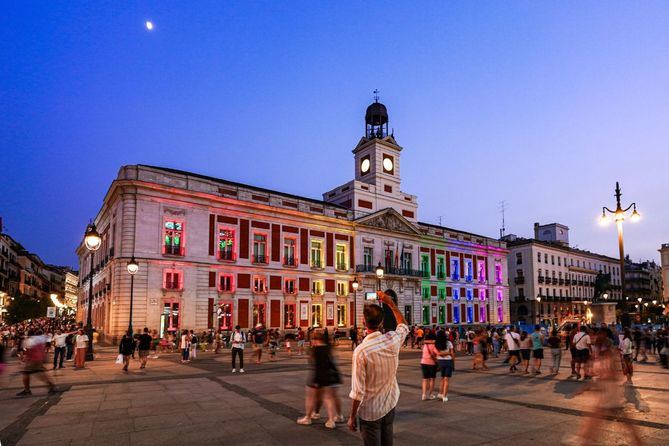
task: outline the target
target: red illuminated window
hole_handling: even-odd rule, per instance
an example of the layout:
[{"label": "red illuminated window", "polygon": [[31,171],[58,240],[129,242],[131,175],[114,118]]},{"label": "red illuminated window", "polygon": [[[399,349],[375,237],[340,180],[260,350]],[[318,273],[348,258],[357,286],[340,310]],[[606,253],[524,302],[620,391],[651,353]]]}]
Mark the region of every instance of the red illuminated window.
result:
[{"label": "red illuminated window", "polygon": [[221,274],[219,277],[219,291],[224,292],[232,292],[233,290],[233,275],[229,274]]},{"label": "red illuminated window", "polygon": [[169,290],[181,290],[183,284],[182,280],[183,276],[181,271],[169,270],[164,272],[164,289]]},{"label": "red illuminated window", "polygon": [[284,304],[284,325],[286,329],[295,328],[296,324],[296,304]]},{"label": "red illuminated window", "polygon": [[260,264],[268,263],[267,250],[267,236],[264,234],[255,233],[253,237],[253,263],[262,263]]},{"label": "red illuminated window", "polygon": [[284,266],[297,266],[296,247],[296,238],[285,238],[284,240],[283,261]]},{"label": "red illuminated window", "polygon": [[254,276],[253,281],[253,292],[256,293],[266,293],[267,291],[267,281],[266,277],[262,276]]},{"label": "red illuminated window", "polygon": [[235,231],[232,229],[224,228],[220,228],[218,234],[218,241],[219,259],[226,261],[235,261]]},{"label": "red illuminated window", "polygon": [[296,294],[297,290],[296,284],[296,280],[294,279],[285,279],[284,282],[284,292],[287,294]]},{"label": "red illuminated window", "polygon": [[233,315],[233,308],[232,304],[228,303],[223,303],[225,304],[220,305],[218,311],[219,321],[219,325],[221,330],[232,330],[233,326],[232,327]]}]

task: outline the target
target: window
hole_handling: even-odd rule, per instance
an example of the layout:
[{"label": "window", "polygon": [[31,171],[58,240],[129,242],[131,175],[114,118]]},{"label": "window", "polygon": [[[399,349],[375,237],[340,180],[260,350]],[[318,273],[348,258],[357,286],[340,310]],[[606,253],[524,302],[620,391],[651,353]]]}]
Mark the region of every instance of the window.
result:
[{"label": "window", "polygon": [[437,278],[440,279],[445,279],[445,260],[442,256],[437,258],[437,263],[436,267],[437,271]]},{"label": "window", "polygon": [[323,280],[313,280],[312,283],[312,294],[315,295],[323,295],[324,293],[324,284]]},{"label": "window", "polygon": [[233,290],[233,275],[229,274],[221,274],[219,277],[219,291],[224,292],[232,292]]},{"label": "window", "polygon": [[344,271],[348,269],[347,264],[347,249],[346,245],[342,244],[336,244],[336,269],[340,271]]},{"label": "window", "polygon": [[180,271],[170,270],[164,273],[164,289],[169,290],[178,290],[182,289],[182,275]]},{"label": "window", "polygon": [[503,291],[501,290],[497,290],[497,300],[498,302],[502,302],[503,300]]},{"label": "window", "polygon": [[170,255],[175,255],[180,256],[184,255],[183,250],[183,222],[171,220],[164,222],[164,240],[165,242],[164,253]]},{"label": "window", "polygon": [[518,296],[520,300],[524,300],[525,299],[524,290],[523,288],[518,288]]},{"label": "window", "polygon": [[296,284],[296,279],[288,278],[284,280],[284,293],[289,294],[296,294],[297,289]]},{"label": "window", "polygon": [[485,301],[486,297],[486,291],[484,289],[480,289],[482,290],[479,290],[479,300],[481,301]]},{"label": "window", "polygon": [[501,306],[500,305],[497,309],[498,323],[502,323],[504,318],[503,317],[503,307]]},{"label": "window", "polygon": [[265,293],[267,292],[267,288],[266,277],[264,276],[254,276],[253,279],[253,292],[256,293]]},{"label": "window", "polygon": [[548,264],[548,254],[546,253],[544,253],[544,263]]},{"label": "window", "polygon": [[161,330],[163,334],[176,331],[180,326],[180,318],[179,303],[172,300],[163,302],[163,312],[161,315]]},{"label": "window", "polygon": [[438,297],[440,300],[444,300],[446,296],[446,292],[445,288],[441,287],[439,287],[438,290]]},{"label": "window", "polygon": [[430,277],[430,267],[429,256],[424,254],[422,255],[421,256],[421,267],[422,275],[425,279]]},{"label": "window", "polygon": [[451,258],[451,267],[452,277],[451,275],[452,280],[459,280],[459,259],[455,258]]},{"label": "window", "polygon": [[497,285],[502,283],[502,267],[500,263],[498,261],[495,265],[495,277]]},{"label": "window", "polygon": [[541,253],[539,252],[537,252],[537,262],[540,263],[541,263]]},{"label": "window", "polygon": [[473,298],[472,290],[471,289],[467,289],[466,292],[466,300],[471,301]]},{"label": "window", "polygon": [[284,304],[284,324],[285,328],[294,328],[296,324],[296,304]]},{"label": "window", "polygon": [[429,285],[427,286],[423,286],[422,289],[422,298],[425,299],[430,299],[430,289]]},{"label": "window", "polygon": [[428,305],[423,305],[422,308],[422,324],[425,325],[430,325],[430,306]]},{"label": "window", "polygon": [[539,293],[538,291],[539,296],[542,296],[543,295],[543,291],[542,287],[539,287]]},{"label": "window", "polygon": [[465,273],[466,275],[465,279],[467,282],[471,282],[473,278],[473,262],[470,260],[465,260]]},{"label": "window", "polygon": [[348,294],[348,282],[344,281],[338,281],[336,285],[336,292],[337,296],[347,296]]},{"label": "window", "polygon": [[410,252],[406,252],[402,254],[402,268],[405,270],[410,270],[413,268],[412,263],[412,255]]},{"label": "window", "polygon": [[409,324],[413,324],[412,313],[412,306],[410,305],[405,305],[404,308],[404,315],[405,319]]},{"label": "window", "polygon": [[561,259],[558,255],[557,260],[558,266],[561,266]]},{"label": "window", "polygon": [[372,268],[373,268],[373,248],[371,247],[364,247],[363,254],[363,263],[365,267],[365,269]]},{"label": "window", "polygon": [[322,305],[320,304],[313,304],[312,307],[311,323],[312,327],[318,327],[322,326]]},{"label": "window", "polygon": [[297,259],[295,254],[296,252],[296,238],[284,238],[283,255],[283,265],[288,266],[297,266]]},{"label": "window", "polygon": [[455,300],[459,300],[459,290],[457,289],[453,289],[453,299]]},{"label": "window", "polygon": [[555,259],[554,255],[551,255],[551,264],[554,265],[555,263]]},{"label": "window", "polygon": [[386,271],[388,271],[392,269],[394,265],[394,255],[393,250],[389,249],[385,249],[385,256],[384,260]]},{"label": "window", "polygon": [[444,305],[440,305],[438,309],[438,323],[441,324],[445,324],[446,322],[446,308]]},{"label": "window", "polygon": [[473,324],[473,308],[472,306],[468,306],[467,309],[467,323],[471,324],[472,322]]},{"label": "window", "polygon": [[479,309],[479,321],[485,323],[487,318],[486,317],[486,310],[485,306],[481,306]]},{"label": "window", "polygon": [[525,276],[523,276],[523,271],[522,269],[518,269],[517,268],[516,273],[517,278],[521,279]]},{"label": "window", "polygon": [[253,240],[253,263],[259,263],[261,264],[268,263],[267,250],[267,236],[264,234],[254,233]]},{"label": "window", "polygon": [[322,247],[322,241],[312,240],[311,243],[311,268],[322,268],[322,254],[323,256]]},{"label": "window", "polygon": [[263,303],[253,304],[253,325],[254,327],[259,324],[265,325],[265,304]]},{"label": "window", "polygon": [[485,283],[486,279],[485,268],[485,262],[483,261],[479,261],[478,264],[478,272],[479,282],[481,283]]},{"label": "window", "polygon": [[459,305],[454,305],[453,308],[453,321],[455,324],[459,324],[460,322],[460,309]]},{"label": "window", "polygon": [[221,228],[219,231],[218,239],[219,259],[226,261],[235,261],[234,242],[234,230],[225,228]]},{"label": "window", "polygon": [[522,253],[516,253],[516,263],[517,265],[521,265],[522,263]]},{"label": "window", "polygon": [[342,327],[346,326],[346,305],[344,304],[338,304],[337,307],[337,325],[338,327]]}]

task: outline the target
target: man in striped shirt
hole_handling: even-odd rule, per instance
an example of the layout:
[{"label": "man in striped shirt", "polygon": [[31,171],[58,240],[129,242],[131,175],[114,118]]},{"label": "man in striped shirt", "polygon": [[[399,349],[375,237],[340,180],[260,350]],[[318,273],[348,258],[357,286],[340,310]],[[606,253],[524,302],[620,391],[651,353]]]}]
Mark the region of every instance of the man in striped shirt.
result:
[{"label": "man in striped shirt", "polygon": [[383,309],[377,305],[368,305],[363,309],[367,335],[353,353],[351,388],[350,397],[353,401],[350,418],[348,424],[350,430],[355,431],[360,417],[360,431],[365,446],[391,446],[393,442],[393,424],[396,406],[400,392],[396,377],[400,348],[409,331],[405,319],[390,296],[381,291],[377,291],[378,299],[390,308],[398,324],[395,331],[381,333],[383,321]]}]

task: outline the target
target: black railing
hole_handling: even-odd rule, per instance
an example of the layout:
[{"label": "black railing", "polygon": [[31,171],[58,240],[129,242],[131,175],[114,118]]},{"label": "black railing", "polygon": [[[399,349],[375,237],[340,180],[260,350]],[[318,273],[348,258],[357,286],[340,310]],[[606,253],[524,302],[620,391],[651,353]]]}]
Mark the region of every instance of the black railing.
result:
[{"label": "black railing", "polygon": [[311,265],[310,263],[311,268],[316,268],[320,269],[323,268],[322,261],[322,260],[318,258],[319,259],[312,258],[311,261]]},{"label": "black railing", "polygon": [[[423,277],[423,271],[406,268],[399,268],[392,267],[388,268],[384,268],[384,275],[394,275],[414,277]],[[372,265],[356,265],[356,272],[361,273],[375,273],[376,267]]]},{"label": "black railing", "polygon": [[336,270],[341,271],[345,271],[348,269],[345,262],[337,262],[336,265]]},{"label": "black railing", "polygon": [[255,263],[260,264],[264,264],[268,263],[268,259],[267,256],[263,255],[255,254],[253,256],[252,262]]},{"label": "black railing", "polygon": [[176,245],[166,244],[165,247],[165,254],[169,255],[182,256],[183,256],[183,249],[181,245]]},{"label": "black railing", "polygon": [[226,261],[235,261],[236,259],[235,252],[231,250],[219,250],[219,260]]},{"label": "black railing", "polygon": [[523,276],[517,276],[519,277],[515,277],[514,282],[516,284],[524,284],[525,282],[525,277]]},{"label": "black railing", "polygon": [[284,257],[283,261],[283,265],[286,266],[295,266],[297,265],[297,261],[295,257],[293,256],[289,257]]},{"label": "black railing", "polygon": [[538,282],[540,283],[544,283],[545,281],[545,280],[544,276],[538,276]]}]

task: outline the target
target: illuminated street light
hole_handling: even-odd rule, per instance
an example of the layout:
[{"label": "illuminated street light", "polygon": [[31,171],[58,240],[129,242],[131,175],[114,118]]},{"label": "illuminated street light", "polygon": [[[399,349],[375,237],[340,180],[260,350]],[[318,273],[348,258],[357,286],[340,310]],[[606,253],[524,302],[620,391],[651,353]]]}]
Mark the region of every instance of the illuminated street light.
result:
[{"label": "illuminated street light", "polygon": [[133,329],[132,325],[133,313],[133,304],[134,282],[134,275],[139,271],[139,265],[133,256],[127,265],[127,270],[130,275],[131,279],[130,292],[130,302],[129,319],[128,332],[132,337]]},{"label": "illuminated street light", "polygon": [[[623,224],[627,212],[632,208],[633,211],[629,219],[633,222],[637,222],[640,218],[640,214],[636,211],[636,203],[631,204],[624,209],[621,205],[621,199],[622,193],[618,182],[616,182],[615,194],[616,202],[616,209],[612,210],[606,207],[602,207],[602,213],[600,219],[600,224],[605,225],[609,222],[608,214],[612,214],[616,223],[618,235],[620,271],[621,279],[621,286],[623,297],[626,291],[625,280],[625,269],[623,231]],[[629,327],[631,322],[628,307],[627,298],[622,303],[622,308],[621,323],[623,327]]]},{"label": "illuminated street light", "polygon": [[89,291],[87,305],[88,305],[87,314],[86,333],[88,337],[88,345],[86,355],[86,360],[90,361],[94,360],[93,342],[92,315],[93,286],[94,266],[94,254],[101,246],[102,239],[96,228],[95,223],[91,222],[87,227],[84,238],[84,243],[89,253],[90,258],[89,285]]},{"label": "illuminated street light", "polygon": [[354,322],[353,326],[354,330],[357,330],[357,291],[359,287],[359,283],[356,276],[353,281],[352,280],[351,286],[353,289],[354,293],[353,310]]},{"label": "illuminated street light", "polygon": [[379,261],[378,265],[375,270],[377,278],[377,289],[381,291],[381,280],[383,279],[384,275],[384,269]]}]

